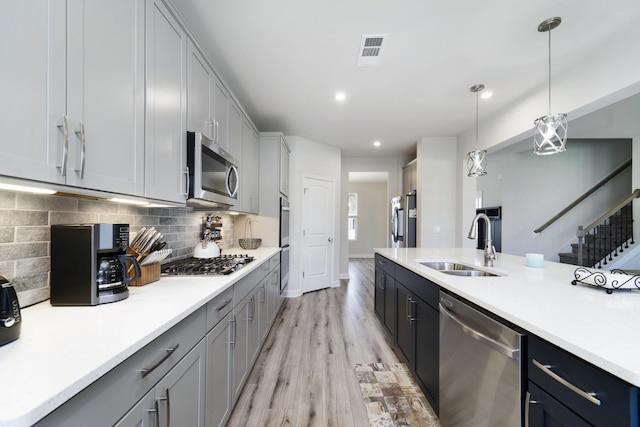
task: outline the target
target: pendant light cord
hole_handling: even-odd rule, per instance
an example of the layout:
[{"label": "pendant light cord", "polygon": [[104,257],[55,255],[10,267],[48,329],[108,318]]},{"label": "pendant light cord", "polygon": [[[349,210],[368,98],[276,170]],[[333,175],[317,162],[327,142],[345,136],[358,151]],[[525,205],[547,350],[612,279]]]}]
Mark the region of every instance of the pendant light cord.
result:
[{"label": "pendant light cord", "polygon": [[478,116],[479,104],[479,91],[476,91],[476,145],[476,151],[478,148],[478,120],[479,114]]},{"label": "pendant light cord", "polygon": [[549,35],[548,40],[548,56],[549,54],[548,61],[548,103],[549,115],[551,115],[551,29],[549,29],[548,32]]}]

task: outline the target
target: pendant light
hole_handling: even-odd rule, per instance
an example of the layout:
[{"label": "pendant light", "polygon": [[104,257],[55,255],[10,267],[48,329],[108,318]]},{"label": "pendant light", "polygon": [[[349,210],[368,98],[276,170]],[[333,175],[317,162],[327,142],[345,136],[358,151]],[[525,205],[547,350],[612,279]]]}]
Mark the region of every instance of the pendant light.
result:
[{"label": "pendant light", "polygon": [[551,114],[551,30],[560,25],[561,21],[561,17],[554,17],[546,20],[538,25],[538,32],[549,32],[549,67],[548,88],[549,114],[541,117],[534,121],[535,128],[534,139],[534,153],[538,155],[546,155],[559,153],[566,150],[567,129],[568,129],[567,115],[564,113]]},{"label": "pendant light", "polygon": [[486,175],[486,158],[487,150],[478,150],[478,114],[479,94],[484,88],[484,84],[476,84],[470,88],[470,91],[476,93],[476,149],[468,153],[467,159],[468,177],[477,177]]}]

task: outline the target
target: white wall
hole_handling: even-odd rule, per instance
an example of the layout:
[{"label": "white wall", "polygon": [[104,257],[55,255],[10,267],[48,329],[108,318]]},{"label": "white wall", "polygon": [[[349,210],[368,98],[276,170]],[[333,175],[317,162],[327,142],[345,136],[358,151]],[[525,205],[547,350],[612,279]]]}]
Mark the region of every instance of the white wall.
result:
[{"label": "white wall", "polygon": [[[342,159],[342,169],[341,178],[342,188],[348,188],[349,176],[349,172],[387,172],[388,177],[387,190],[387,199],[390,203],[391,198],[397,195],[401,194],[402,168],[406,163],[407,158],[389,157],[381,157],[375,158],[346,158]],[[340,258],[340,279],[349,279],[348,268],[348,261],[349,253],[347,235],[347,195],[346,192],[341,195],[340,219],[341,235]],[[388,234],[386,243],[382,247],[390,247],[389,234]],[[387,224],[390,224],[390,206],[387,215]]]},{"label": "white wall", "polygon": [[289,194],[291,231],[290,240],[291,241],[289,283],[287,297],[293,297],[301,295],[302,271],[302,255],[300,251],[302,244],[302,206],[303,176],[320,177],[335,181],[335,205],[334,224],[336,228],[334,235],[333,274],[331,286],[339,286],[339,269],[342,241],[347,239],[340,232],[340,212],[347,206],[342,202],[341,191],[341,151],[335,147],[315,142],[298,136],[284,136],[291,150],[290,159],[290,183]]},{"label": "white wall", "polygon": [[456,138],[444,137],[437,137],[429,138],[425,137],[420,140],[417,147],[418,171],[417,202],[418,209],[417,234],[417,247],[454,247],[456,231],[456,198],[457,182],[456,178],[457,164],[457,143]]},{"label": "white wall", "polygon": [[387,195],[387,182],[350,182],[347,193],[354,192],[358,194],[358,208],[356,240],[348,240],[349,257],[373,257],[374,253],[373,248],[386,247],[389,228],[387,220],[389,203]]},{"label": "white wall", "polygon": [[488,174],[477,179],[478,189],[483,191],[483,206],[502,206],[502,252],[521,256],[528,252],[543,253],[546,259],[557,261],[559,252],[569,251],[568,245],[576,240],[576,229],[578,225],[586,226],[631,193],[631,172],[630,168],[541,233],[532,232],[555,215],[625,161],[631,157],[631,140],[568,140],[567,152],[552,156],[536,156],[531,150],[511,153],[496,153],[488,157]]}]

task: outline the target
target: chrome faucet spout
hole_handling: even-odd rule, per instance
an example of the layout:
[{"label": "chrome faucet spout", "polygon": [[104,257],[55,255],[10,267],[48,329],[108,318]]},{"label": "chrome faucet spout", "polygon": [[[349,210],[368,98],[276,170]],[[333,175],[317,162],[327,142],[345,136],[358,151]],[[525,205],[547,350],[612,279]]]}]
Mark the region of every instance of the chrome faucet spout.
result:
[{"label": "chrome faucet spout", "polygon": [[476,228],[477,222],[481,219],[485,221],[486,225],[485,245],[484,252],[484,266],[491,267],[493,266],[493,260],[497,258],[495,248],[492,243],[491,234],[491,224],[489,219],[487,215],[483,213],[479,213],[474,217],[468,236],[469,239],[476,239]]}]

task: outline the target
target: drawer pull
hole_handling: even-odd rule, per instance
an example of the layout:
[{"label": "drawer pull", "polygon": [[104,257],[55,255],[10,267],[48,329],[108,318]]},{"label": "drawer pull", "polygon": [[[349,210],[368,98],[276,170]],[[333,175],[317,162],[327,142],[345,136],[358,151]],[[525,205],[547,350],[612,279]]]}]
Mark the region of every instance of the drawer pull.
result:
[{"label": "drawer pull", "polygon": [[158,367],[165,361],[179,348],[179,344],[177,344],[173,347],[172,347],[165,349],[166,353],[159,361],[149,368],[145,368],[141,369],[142,376],[143,378],[145,377]]},{"label": "drawer pull", "polygon": [[552,371],[550,365],[544,365],[537,361],[534,358],[531,362],[543,372],[549,376],[575,393],[594,404],[599,406],[601,405],[601,401],[595,397],[597,393],[590,392],[586,392],[577,387],[557,374]]},{"label": "drawer pull", "polygon": [[220,305],[216,307],[216,311],[220,311],[229,304],[232,300],[233,299],[225,299]]}]

